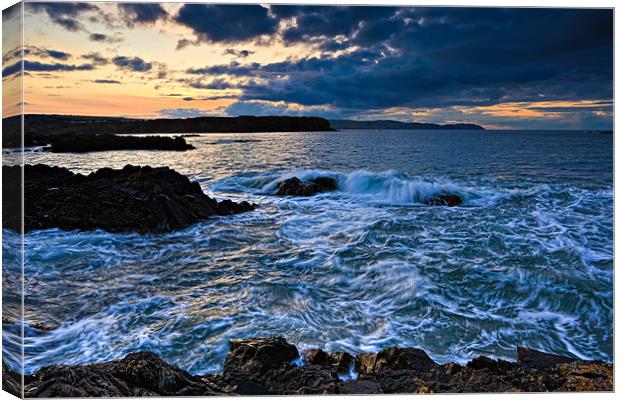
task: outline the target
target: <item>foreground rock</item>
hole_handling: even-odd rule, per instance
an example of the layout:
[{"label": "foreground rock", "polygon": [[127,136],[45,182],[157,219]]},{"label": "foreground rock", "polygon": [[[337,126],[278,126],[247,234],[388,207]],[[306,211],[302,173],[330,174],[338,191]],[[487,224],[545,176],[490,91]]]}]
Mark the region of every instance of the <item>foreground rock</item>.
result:
[{"label": "foreground rock", "polygon": [[[151,233],[173,231],[215,216],[229,215],[253,210],[255,206],[245,202],[237,203],[227,200],[219,202],[204,194],[197,182],[192,182],[186,177],[167,167],[152,168],[128,165],[119,170],[104,168],[87,175],[75,174],[67,169],[38,164],[24,166],[24,194],[25,198],[24,225],[26,231],[51,228],[88,230],[101,229],[113,232],[126,232]],[[3,166],[3,195],[8,196],[12,193],[19,193],[20,188],[21,166]],[[3,202],[3,226],[17,231],[21,229],[19,202]]]},{"label": "foreground rock", "polygon": [[278,183],[276,195],[283,196],[312,196],[319,193],[337,190],[337,183],[336,179],[329,177],[320,177],[305,181],[301,181],[298,177],[294,177],[285,180]]},{"label": "foreground rock", "polygon": [[[43,368],[34,375],[25,377],[25,397],[62,397],[171,395],[178,396],[226,394],[262,395],[415,393],[590,391],[613,391],[613,365],[595,361],[582,361],[543,353],[528,349],[519,349],[518,363],[479,357],[462,366],[454,363],[436,364],[423,350],[410,348],[389,348],[376,353],[360,354],[356,358],[345,352],[328,353],[319,349],[308,350],[301,356],[296,347],[279,337],[230,341],[230,349],[221,374],[194,376],[164,362],[151,352],[133,353],[118,361],[73,367],[53,366]],[[4,367],[5,383],[14,387],[16,375]]]}]

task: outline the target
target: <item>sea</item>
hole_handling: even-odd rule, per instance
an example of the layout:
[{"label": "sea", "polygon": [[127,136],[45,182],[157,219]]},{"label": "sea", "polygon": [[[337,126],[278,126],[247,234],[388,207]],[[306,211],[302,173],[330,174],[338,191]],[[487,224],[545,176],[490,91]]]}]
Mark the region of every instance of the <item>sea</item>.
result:
[{"label": "sea", "polygon": [[[421,348],[439,363],[451,361],[463,363],[479,355],[515,361],[517,345],[582,359],[613,360],[613,134],[577,131],[346,131],[334,132],[207,134],[185,138],[197,149],[185,152],[129,151],[54,154],[39,148],[26,148],[25,162],[61,166],[84,175],[103,167],[122,168],[125,164],[168,166],[200,183],[205,193],[219,200],[248,201],[260,205],[255,212],[216,218],[171,233],[146,235],[50,229],[26,233],[24,240],[25,372],[30,374],[49,364],[73,365],[114,360],[136,351],[150,350],[169,363],[199,375],[220,371],[231,339],[281,335],[301,349],[345,350],[353,354],[378,351],[392,346]],[[3,230],[3,298],[6,317],[3,323],[3,357],[10,367],[19,367],[20,238],[15,232]],[[309,197],[275,197],[277,182],[295,176],[304,179],[327,175],[338,180],[338,190]],[[465,201],[460,207],[426,206],[425,199],[446,192],[460,195]],[[18,163],[22,154],[5,149],[3,164]]]}]

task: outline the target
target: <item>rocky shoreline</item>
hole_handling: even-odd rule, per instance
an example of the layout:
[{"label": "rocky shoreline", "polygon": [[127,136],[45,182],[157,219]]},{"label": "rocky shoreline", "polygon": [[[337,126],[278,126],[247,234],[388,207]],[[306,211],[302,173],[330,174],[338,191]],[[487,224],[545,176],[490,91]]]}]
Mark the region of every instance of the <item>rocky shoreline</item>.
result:
[{"label": "rocky shoreline", "polygon": [[[254,210],[256,206],[245,202],[236,203],[230,200],[217,201],[204,194],[199,184],[191,181],[185,176],[167,167],[134,166],[128,165],[121,169],[102,168],[88,175],[76,174],[67,169],[39,164],[24,166],[24,231],[41,229],[58,228],[65,230],[86,230],[101,229],[111,232],[159,233],[181,229],[214,216],[225,216]],[[7,201],[20,191],[22,168],[18,166],[3,166],[3,197],[8,200],[3,202],[3,227],[21,232],[21,201]]]},{"label": "rocky shoreline", "polygon": [[[75,366],[54,365],[42,368],[36,374],[24,376],[26,397],[76,397],[251,395],[348,394],[504,392],[590,391],[613,391],[613,365],[598,361],[585,361],[549,354],[526,348],[517,348],[517,362],[478,357],[463,366],[455,363],[437,364],[421,349],[392,347],[373,353],[365,353],[354,356],[345,352],[326,352],[320,349],[301,351],[281,337],[230,340],[228,353],[221,373],[199,376],[193,375],[167,363],[151,352],[132,353],[120,360],[95,364]],[[17,395],[19,390],[19,376],[3,364],[3,387]]]}]

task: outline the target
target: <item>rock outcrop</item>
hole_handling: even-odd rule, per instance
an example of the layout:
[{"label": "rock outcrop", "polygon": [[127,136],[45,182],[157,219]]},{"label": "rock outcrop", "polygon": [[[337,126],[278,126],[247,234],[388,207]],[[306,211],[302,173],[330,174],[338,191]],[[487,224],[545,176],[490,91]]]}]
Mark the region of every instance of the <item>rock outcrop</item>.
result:
[{"label": "rock outcrop", "polygon": [[459,206],[463,203],[463,199],[459,195],[448,193],[441,193],[425,199],[424,203],[428,205],[439,206],[448,206],[450,207]]},{"label": "rock outcrop", "polygon": [[177,151],[184,151],[194,149],[195,147],[187,143],[183,137],[149,136],[122,136],[110,134],[67,134],[65,135],[56,135],[40,136],[36,139],[42,144],[50,144],[49,151],[57,153],[63,153],[67,152],[80,153],[102,151],[129,150],[154,150]]},{"label": "rock outcrop", "polygon": [[[24,227],[26,231],[51,228],[87,230],[101,229],[113,232],[123,232],[154,233],[178,230],[213,216],[229,215],[253,210],[255,206],[246,202],[237,203],[227,200],[218,202],[202,192],[199,184],[167,167],[132,166],[128,165],[121,169],[104,168],[87,175],[76,174],[64,168],[38,164],[24,166],[24,194],[25,198]],[[17,231],[21,230],[20,204],[16,202],[3,202],[3,227]],[[3,166],[3,194],[17,193],[20,189],[21,166]]]},{"label": "rock outcrop", "polygon": [[319,177],[305,181],[301,181],[298,177],[293,177],[278,183],[276,195],[283,196],[312,196],[319,193],[337,190],[337,183],[336,179],[329,177]]},{"label": "rock outcrop", "polygon": [[[88,397],[165,395],[184,396],[198,396],[223,394],[258,395],[418,393],[501,392],[592,391],[613,391],[613,365],[597,361],[582,361],[543,353],[528,349],[519,349],[519,359],[517,363],[483,357],[476,358],[464,366],[455,363],[437,364],[421,349],[409,348],[389,348],[373,354],[361,354],[355,357],[345,352],[328,353],[319,349],[306,350],[301,357],[296,347],[280,337],[233,340],[221,374],[194,376],[166,363],[151,352],[133,353],[118,361],[79,366],[51,366],[43,368],[36,373],[25,377],[25,397]],[[15,374],[3,367],[5,380],[15,380]]]}]

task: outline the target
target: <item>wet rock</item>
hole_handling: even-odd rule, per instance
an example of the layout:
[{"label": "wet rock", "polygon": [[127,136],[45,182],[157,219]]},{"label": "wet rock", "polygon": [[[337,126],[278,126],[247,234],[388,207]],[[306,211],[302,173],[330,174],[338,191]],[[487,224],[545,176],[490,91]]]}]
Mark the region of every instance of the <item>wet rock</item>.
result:
[{"label": "wet rock", "polygon": [[299,178],[294,177],[285,180],[278,183],[276,195],[283,196],[310,196],[324,192],[333,191],[337,189],[337,182],[334,178],[326,177],[320,177],[305,181],[302,182]]},{"label": "wet rock", "polygon": [[379,372],[387,370],[397,371],[398,370],[411,369],[424,371],[428,371],[437,365],[423,350],[412,348],[400,348],[392,347],[381,351],[377,355],[374,367],[374,372]]},{"label": "wet rock", "polygon": [[488,369],[495,372],[498,368],[498,362],[492,359],[485,356],[480,356],[476,358],[467,363],[467,368],[470,368],[478,370],[481,369]]},{"label": "wet rock", "polygon": [[[337,370],[351,361],[353,357],[343,351],[330,353],[317,349],[305,351],[308,362],[301,367],[290,363],[298,357],[297,348],[279,337],[232,340],[222,374],[194,376],[166,363],[154,354],[147,352],[133,353],[118,361],[72,367],[66,366],[52,366],[43,368],[34,375],[25,377],[25,393],[27,397],[156,396],[172,395],[179,396],[201,396],[215,394],[265,395],[335,394],[505,392],[590,391],[613,391],[613,365],[597,361],[576,361],[543,368],[531,367],[486,357],[477,357],[464,366],[453,363],[438,366],[422,350],[410,348],[388,348],[376,354],[360,354],[355,359],[360,375],[358,379],[344,380],[340,378]],[[3,365],[3,383],[7,389],[19,392],[20,376]],[[549,360],[549,354],[542,360]]]},{"label": "wet rock", "polygon": [[34,379],[25,388],[25,397],[85,397],[152,396],[171,395],[183,393],[194,395],[214,395],[220,393],[217,389],[212,387],[201,380],[180,369],[163,362],[158,356],[149,352],[133,353],[118,361],[72,367],[66,366],[52,366],[43,368],[36,374]]},{"label": "wet rock", "polygon": [[377,357],[377,353],[362,353],[355,357],[357,358],[355,360],[356,371],[361,375],[367,375],[373,373]]},{"label": "wet rock", "polygon": [[342,394],[379,394],[383,393],[381,386],[378,382],[370,380],[362,379],[352,380],[337,383],[337,393]]},{"label": "wet rock", "polygon": [[255,206],[245,201],[237,203],[227,199],[218,202],[215,208],[216,213],[223,216],[236,214],[251,211],[255,209]]},{"label": "wet rock", "polygon": [[271,370],[262,377],[261,381],[272,393],[280,395],[295,394],[333,394],[338,393],[337,384],[339,381],[337,374],[332,368],[327,368],[316,365],[309,365],[304,367],[288,366],[283,366],[277,370]]},{"label": "wet rock", "polygon": [[257,377],[243,372],[236,371],[231,374],[216,375],[218,374],[202,376],[201,379],[222,391],[229,394],[250,395],[273,395],[265,386],[257,381]]},{"label": "wet rock", "polygon": [[[67,169],[38,164],[24,166],[24,179],[25,205],[24,222],[26,231],[51,228],[59,228],[65,230],[84,230],[101,229],[113,232],[157,233],[178,230],[213,216],[229,215],[252,210],[256,207],[246,202],[236,203],[229,200],[218,202],[202,192],[199,184],[167,167],[132,166],[128,165],[121,169],[102,168],[88,175],[75,174]],[[3,166],[3,193],[20,189],[21,168],[17,166]],[[20,211],[15,208],[19,205],[3,201],[3,214],[11,217],[4,219],[4,227],[17,231],[21,230]]]},{"label": "wet rock", "polygon": [[462,371],[463,367],[461,365],[451,362],[450,362],[443,365],[443,372],[448,375],[452,376]]},{"label": "wet rock", "polygon": [[448,207],[458,206],[463,203],[463,199],[459,195],[448,193],[441,193],[426,199],[424,203],[428,205],[439,206],[450,206]]},{"label": "wet rock", "polygon": [[[58,324],[54,322],[34,321],[30,320],[30,321],[26,320],[23,324],[25,329],[29,329],[30,328],[42,331],[52,331],[58,328]],[[7,315],[2,315],[2,324],[13,325],[20,325],[22,324],[21,320],[15,318]]]},{"label": "wet rock", "polygon": [[331,362],[330,359],[330,355],[326,352],[321,349],[310,349],[305,351],[306,358],[309,364],[314,365],[329,366]]},{"label": "wet rock", "polygon": [[560,364],[553,367],[552,372],[564,377],[564,382],[555,391],[613,391],[613,365],[597,362],[574,362],[569,364]]},{"label": "wet rock", "polygon": [[297,348],[293,345],[287,343],[285,339],[281,337],[270,337],[266,338],[235,340],[229,341],[229,353],[224,363],[224,373],[232,373],[239,371],[247,373],[251,375],[264,374],[267,370],[276,369],[283,365],[288,365],[299,356]]},{"label": "wet rock", "polygon": [[2,389],[6,391],[11,394],[20,398],[22,397],[22,383],[21,385],[22,377],[20,374],[10,370],[6,364],[3,359],[2,364]]},{"label": "wet rock", "polygon": [[320,349],[311,349],[305,351],[305,353],[308,364],[313,365],[317,365],[331,368],[339,374],[348,374],[352,364],[355,360],[355,358],[347,352],[339,351],[328,353]]},{"label": "wet rock", "polygon": [[546,353],[532,349],[521,347],[517,347],[518,364],[525,367],[532,368],[542,368],[540,369],[550,368],[558,364],[571,363],[578,360],[573,358],[555,355]]},{"label": "wet rock", "polygon": [[334,367],[339,374],[344,374],[348,373],[352,363],[354,362],[354,357],[349,354],[350,353],[340,351],[330,353],[329,361],[331,366]]}]

